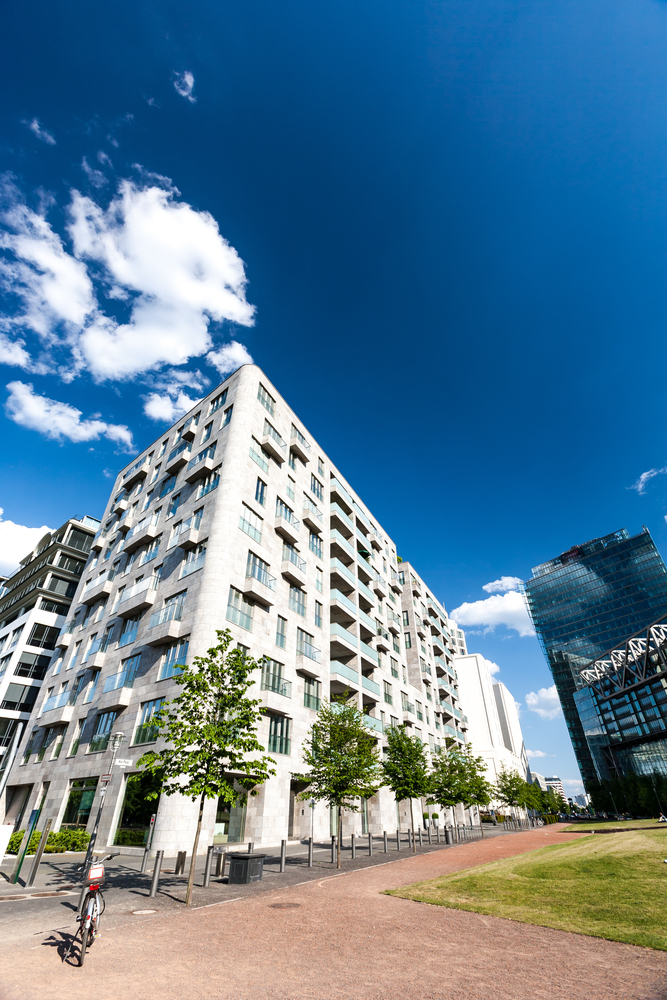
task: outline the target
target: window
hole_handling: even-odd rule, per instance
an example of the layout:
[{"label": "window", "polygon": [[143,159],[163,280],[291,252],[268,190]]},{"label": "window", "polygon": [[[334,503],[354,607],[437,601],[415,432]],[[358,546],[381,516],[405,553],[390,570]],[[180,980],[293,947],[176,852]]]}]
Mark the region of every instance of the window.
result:
[{"label": "window", "polygon": [[275,400],[260,382],[258,390],[258,398],[267,411],[273,416],[275,411]]},{"label": "window", "polygon": [[408,632],[404,634],[405,645],[406,649],[408,649],[412,648],[411,636],[412,635]]},{"label": "window", "polygon": [[321,593],[323,593],[323,571],[320,567],[316,567],[316,590]]},{"label": "window", "polygon": [[255,501],[264,506],[266,502],[266,484],[258,477],[256,485],[255,497]]},{"label": "window", "polygon": [[27,641],[27,645],[52,650],[55,648],[55,643],[60,630],[56,627],[52,627],[41,624],[34,624]]},{"label": "window", "polygon": [[160,546],[161,539],[161,535],[150,542],[142,551],[141,557],[139,562],[139,566],[142,566],[156,557]]},{"label": "window", "polygon": [[107,749],[112,728],[118,714],[116,710],[98,714],[94,732],[89,745],[89,753],[105,751]]},{"label": "window", "polygon": [[11,637],[9,645],[10,650],[14,648],[17,644],[20,636],[23,630],[24,626],[23,625],[11,632]]},{"label": "window", "polygon": [[36,700],[39,689],[37,686],[30,686],[10,683],[7,688],[4,694],[4,698],[0,704],[0,709],[12,711],[27,712],[31,712]]},{"label": "window", "polygon": [[230,586],[226,619],[249,631],[252,631],[252,619],[253,605],[247,601],[242,593],[234,587]]},{"label": "window", "polygon": [[318,680],[311,678],[305,678],[304,683],[304,706],[315,711],[319,711],[321,703],[321,684]]},{"label": "window", "polygon": [[246,572],[246,579],[251,578],[257,579],[260,583],[272,590],[275,591],[276,587],[276,578],[269,573],[270,565],[254,553],[249,551],[248,554]]},{"label": "window", "polygon": [[233,405],[224,412],[224,416],[221,424],[221,428],[226,427],[230,422],[232,417]]},{"label": "window", "polygon": [[202,544],[193,549],[186,552],[183,562],[180,576],[182,578],[202,568],[205,559],[206,549],[206,543]]},{"label": "window", "polygon": [[88,553],[90,549],[93,537],[93,535],[73,528],[70,533],[66,543],[69,546],[77,549],[86,553]]},{"label": "window", "polygon": [[276,641],[276,645],[284,649],[286,646],[286,634],[287,620],[279,615],[277,619]]},{"label": "window", "polygon": [[68,611],[68,606],[42,597],[40,605],[42,610],[62,616],[66,615]]},{"label": "window", "polygon": [[422,704],[418,701],[416,703],[416,712],[417,718],[421,721],[423,721],[423,719]]},{"label": "window", "polygon": [[167,518],[171,517],[175,515],[177,511],[181,501],[181,494],[179,493],[173,496],[170,500],[167,511]]},{"label": "window", "polygon": [[75,666],[82,643],[80,639],[80,641],[76,642],[69,661],[67,668],[67,670],[71,670]]},{"label": "window", "polygon": [[261,539],[262,519],[252,511],[250,507],[243,503],[242,510],[239,521],[239,527],[258,543],[261,543]]},{"label": "window", "polygon": [[142,709],[139,723],[136,728],[133,741],[133,745],[138,745],[153,742],[157,739],[159,731],[159,724],[156,719],[156,715],[160,710],[164,702],[164,698],[159,698],[142,704]]},{"label": "window", "polygon": [[189,638],[184,638],[168,646],[165,652],[158,676],[158,680],[169,678],[180,672],[185,665],[189,647]]},{"label": "window", "polygon": [[384,680],[384,702],[388,704],[393,704],[392,689],[392,684]]},{"label": "window", "polygon": [[294,517],[294,513],[278,496],[276,499],[276,516],[281,517],[289,523],[294,523],[298,524]]},{"label": "window", "polygon": [[156,481],[158,479],[161,467],[161,463],[159,463],[155,466],[150,482],[152,483]]},{"label": "window", "polygon": [[63,569],[76,575],[80,575],[85,564],[83,561],[72,558],[63,552],[59,556],[57,565],[59,569]]},{"label": "window", "polygon": [[161,458],[164,454],[166,450],[168,443],[169,439],[165,439],[162,443],[158,456],[158,458]]},{"label": "window", "polygon": [[75,729],[73,739],[68,752],[68,756],[74,756],[77,754],[86,720],[85,718],[78,720]]},{"label": "window", "polygon": [[405,712],[412,710],[414,710],[414,706],[411,706],[409,702],[408,696],[405,691],[401,691],[401,700],[402,710]]},{"label": "window", "polygon": [[268,472],[269,466],[269,456],[263,449],[259,441],[253,436],[252,436],[249,454],[252,460],[262,468],[264,472]]},{"label": "window", "polygon": [[390,717],[390,726],[393,727],[398,727],[399,721],[397,717],[391,716]]},{"label": "window", "polygon": [[120,648],[133,643],[136,639],[141,615],[138,613],[130,617],[124,619],[121,635],[119,639],[118,646]]},{"label": "window", "polygon": [[296,453],[290,448],[288,461],[289,465],[292,470],[296,470],[296,466],[297,460]]},{"label": "window", "polygon": [[269,714],[269,733],[268,752],[277,753],[288,755],[291,749],[290,730],[290,721],[286,716]]},{"label": "window", "polygon": [[293,502],[295,499],[295,494],[294,487],[295,483],[289,476],[288,478],[286,490],[288,496]]},{"label": "window", "polygon": [[160,499],[161,498],[174,489],[176,481],[176,476],[172,475],[165,479],[161,485],[160,491],[158,495]]},{"label": "window", "polygon": [[318,473],[320,476],[324,476],[324,461],[322,457],[318,455]]},{"label": "window", "polygon": [[318,534],[314,532],[310,532],[309,539],[309,548],[318,558],[322,558],[323,551],[322,544],[322,540]]},{"label": "window", "polygon": [[306,611],[306,594],[299,586],[291,586],[289,593],[289,607],[303,617],[305,617]]},{"label": "window", "polygon": [[291,682],[284,679],[282,675],[283,665],[277,661],[273,660],[268,660],[263,663],[262,667],[261,686],[261,690],[269,690],[279,694],[285,697],[291,698],[292,686]]},{"label": "window", "polygon": [[146,510],[150,505],[152,501],[154,490],[152,490],[147,493],[142,508],[142,512]]},{"label": "window", "polygon": [[402,618],[404,628],[409,626],[409,613],[407,610],[402,612]]},{"label": "window", "polygon": [[323,486],[321,482],[316,478],[314,474],[311,474],[311,491],[317,496],[319,500],[323,500]]},{"label": "window", "polygon": [[218,487],[220,476],[220,467],[218,467],[201,480],[201,482],[197,496],[198,500],[213,490]]},{"label": "window", "polygon": [[399,674],[397,661],[393,657],[390,658],[391,668],[391,672],[392,676],[398,678]]},{"label": "window", "polygon": [[400,584],[404,586],[405,580],[405,575],[404,571],[400,571],[398,574],[398,579]]},{"label": "window", "polygon": [[205,426],[201,440],[202,444],[207,442],[210,438],[212,431],[213,424],[212,422]]},{"label": "window", "polygon": [[323,605],[319,602],[315,601],[315,626],[322,628],[322,615]]},{"label": "window", "polygon": [[71,783],[67,804],[61,825],[61,829],[85,829],[88,823],[98,781],[97,777],[92,778],[74,779]]},{"label": "window", "polygon": [[225,404],[227,397],[228,390],[226,389],[212,400],[210,406],[209,415],[212,415],[214,413]]},{"label": "window", "polygon": [[0,677],[5,673],[8,666],[12,658],[12,654],[10,653],[2,658],[0,661]]},{"label": "window", "polygon": [[302,629],[297,628],[297,654],[307,657],[318,663],[321,662],[321,651],[315,647],[312,642],[314,637]]}]

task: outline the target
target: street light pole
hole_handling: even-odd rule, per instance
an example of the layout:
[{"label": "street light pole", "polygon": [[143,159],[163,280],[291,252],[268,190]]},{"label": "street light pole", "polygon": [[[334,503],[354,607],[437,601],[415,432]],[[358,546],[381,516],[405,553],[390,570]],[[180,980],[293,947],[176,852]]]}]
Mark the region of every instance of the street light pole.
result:
[{"label": "street light pole", "polygon": [[84,873],[91,859],[96,840],[101,817],[105,801],[108,784],[113,774],[113,769],[117,752],[125,738],[124,733],[115,733],[110,736],[109,743],[107,748],[112,750],[111,768],[108,776],[102,775],[102,785],[100,793],[100,802],[94,826],[88,846],[86,856],[84,863]]}]

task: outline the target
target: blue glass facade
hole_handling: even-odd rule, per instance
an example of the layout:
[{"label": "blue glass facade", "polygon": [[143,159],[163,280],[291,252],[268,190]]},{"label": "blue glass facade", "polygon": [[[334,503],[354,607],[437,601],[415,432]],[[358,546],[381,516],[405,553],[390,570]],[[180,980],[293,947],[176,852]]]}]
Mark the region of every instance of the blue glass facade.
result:
[{"label": "blue glass facade", "polygon": [[594,692],[580,692],[575,701],[579,671],[595,658],[667,614],[667,569],[647,529],[631,537],[625,529],[572,548],[556,558],[533,569],[533,576],[524,587],[533,621],[557,689],[577,760],[584,782],[600,777],[595,761],[601,760],[601,746],[609,744],[607,721],[615,711],[620,721],[619,706],[603,711]]}]

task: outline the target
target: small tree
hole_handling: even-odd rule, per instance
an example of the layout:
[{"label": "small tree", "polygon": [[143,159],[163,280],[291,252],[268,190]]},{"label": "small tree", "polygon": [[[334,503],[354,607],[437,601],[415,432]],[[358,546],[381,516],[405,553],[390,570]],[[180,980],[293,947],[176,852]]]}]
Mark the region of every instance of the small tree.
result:
[{"label": "small tree", "polygon": [[525,807],[531,800],[530,787],[525,779],[514,769],[509,770],[502,766],[496,782],[496,796],[502,803],[512,809],[518,807]]},{"label": "small tree", "polygon": [[413,799],[428,795],[431,787],[424,745],[419,737],[408,735],[404,725],[397,727],[390,727],[387,731],[387,750],[383,765],[386,783],[393,790],[397,803],[409,798],[412,835],[413,853],[416,853],[414,829]]},{"label": "small tree", "polygon": [[338,811],[337,868],[341,867],[342,814],[344,809],[354,812],[360,811],[356,800],[374,795],[382,784],[380,762],[376,742],[363,721],[363,714],[352,704],[324,702],[304,742],[302,750],[304,761],[309,770],[294,777],[307,782],[309,787],[300,795],[301,799],[325,800]]},{"label": "small tree", "polygon": [[[145,753],[137,763],[160,779],[162,792],[169,796],[178,793],[200,802],[185,904],[191,906],[194,874],[205,800],[214,797],[223,799],[231,808],[250,795],[257,795],[256,786],[276,773],[273,759],[267,756],[249,759],[248,755],[265,749],[257,740],[256,727],[260,717],[257,707],[261,702],[245,697],[253,682],[250,676],[261,664],[235,648],[227,651],[234,638],[229,630],[217,631],[218,645],[208,649],[206,657],[195,657],[192,666],[184,666],[175,679],[183,690],[176,698],[164,704],[155,717],[159,736],[168,741],[164,749]],[[156,798],[160,790],[151,793],[149,798]]]},{"label": "small tree", "polygon": [[466,807],[477,806],[487,806],[491,801],[495,790],[486,778],[487,767],[483,757],[473,756],[472,744],[468,744],[460,751],[464,767],[464,778],[461,801]]}]

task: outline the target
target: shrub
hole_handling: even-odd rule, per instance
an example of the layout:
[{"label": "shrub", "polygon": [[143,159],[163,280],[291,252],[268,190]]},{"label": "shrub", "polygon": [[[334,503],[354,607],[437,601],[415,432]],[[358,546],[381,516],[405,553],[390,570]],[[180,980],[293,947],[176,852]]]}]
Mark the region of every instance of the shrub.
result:
[{"label": "shrub", "polygon": [[128,846],[144,846],[147,839],[147,830],[123,829],[118,828],[114,841],[115,845]]},{"label": "shrub", "polygon": [[[45,853],[61,853],[67,851],[81,851],[86,849],[91,836],[84,830],[63,830],[58,832],[50,832],[45,849]],[[25,831],[21,830],[11,834],[7,850],[8,854],[18,854]],[[36,852],[41,836],[41,831],[35,831],[31,837],[27,853],[32,855]]]}]

